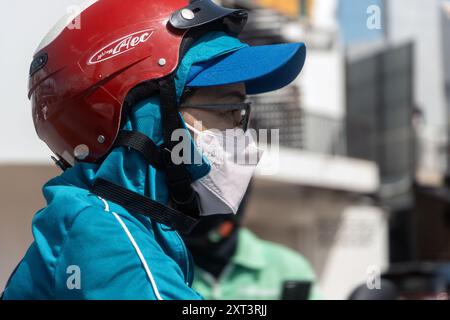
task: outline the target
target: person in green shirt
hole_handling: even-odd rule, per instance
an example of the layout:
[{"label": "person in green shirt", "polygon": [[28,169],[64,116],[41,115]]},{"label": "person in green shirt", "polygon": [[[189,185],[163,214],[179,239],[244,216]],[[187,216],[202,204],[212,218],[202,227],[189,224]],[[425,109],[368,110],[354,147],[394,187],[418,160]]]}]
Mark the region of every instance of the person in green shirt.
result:
[{"label": "person in green shirt", "polygon": [[208,217],[199,223],[192,234],[183,238],[193,257],[195,264],[194,282],[192,287],[207,300],[274,300],[283,299],[283,289],[287,281],[294,281],[311,284],[304,298],[312,300],[321,299],[321,295],[317,287],[314,271],[307,260],[300,254],[282,245],[260,239],[247,228],[242,227],[241,222],[248,192],[236,216],[220,215]]}]

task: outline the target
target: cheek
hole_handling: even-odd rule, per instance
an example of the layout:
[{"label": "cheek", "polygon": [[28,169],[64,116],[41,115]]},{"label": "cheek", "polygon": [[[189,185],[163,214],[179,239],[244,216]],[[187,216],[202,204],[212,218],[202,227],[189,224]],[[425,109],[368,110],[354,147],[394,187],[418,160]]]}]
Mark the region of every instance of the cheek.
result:
[{"label": "cheek", "polygon": [[233,120],[230,116],[230,114],[221,113],[217,112],[211,112],[211,113],[207,115],[204,119],[204,125],[209,129],[217,129],[221,130],[226,129],[233,125]]},{"label": "cheek", "polygon": [[235,125],[239,125],[242,119],[241,112],[241,110],[237,110],[233,112],[233,118]]}]

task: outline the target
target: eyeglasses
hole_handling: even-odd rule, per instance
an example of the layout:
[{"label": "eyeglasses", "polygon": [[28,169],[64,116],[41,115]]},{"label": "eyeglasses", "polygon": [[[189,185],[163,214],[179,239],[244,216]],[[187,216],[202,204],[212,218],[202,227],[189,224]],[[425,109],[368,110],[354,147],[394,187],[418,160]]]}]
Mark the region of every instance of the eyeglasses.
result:
[{"label": "eyeglasses", "polygon": [[251,102],[244,102],[246,103],[230,104],[207,104],[187,105],[183,105],[184,108],[189,108],[200,109],[211,110],[234,111],[241,111],[241,119],[239,125],[245,132],[248,128],[250,123],[251,107]]}]

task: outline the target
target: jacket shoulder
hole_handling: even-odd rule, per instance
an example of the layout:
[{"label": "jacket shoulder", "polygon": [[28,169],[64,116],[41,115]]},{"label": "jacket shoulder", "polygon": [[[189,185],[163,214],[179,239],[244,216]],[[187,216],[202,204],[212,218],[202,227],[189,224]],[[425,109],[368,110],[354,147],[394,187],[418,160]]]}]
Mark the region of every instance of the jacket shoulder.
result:
[{"label": "jacket shoulder", "polygon": [[314,270],[309,262],[303,255],[296,251],[283,245],[265,240],[259,239],[262,249],[264,253],[264,257],[269,260],[267,265],[278,266],[282,266],[286,276],[296,276],[304,279],[315,280],[315,275]]},{"label": "jacket shoulder", "polygon": [[[157,240],[152,229],[147,229],[135,219],[126,214],[110,210],[105,200],[105,210],[100,213],[91,206],[80,213],[73,225],[62,248],[55,272],[55,283],[56,297],[65,299],[198,299],[197,295],[186,285],[184,275],[178,264],[167,256],[160,244]],[[76,275],[80,279],[77,284]]]}]

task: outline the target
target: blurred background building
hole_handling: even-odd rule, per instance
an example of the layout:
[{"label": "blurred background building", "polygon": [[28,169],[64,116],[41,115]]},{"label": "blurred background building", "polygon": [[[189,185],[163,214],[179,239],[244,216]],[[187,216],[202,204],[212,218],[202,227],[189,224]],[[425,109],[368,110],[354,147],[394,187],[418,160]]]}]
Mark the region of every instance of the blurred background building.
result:
[{"label": "blurred background building", "polygon": [[[416,263],[421,262],[444,263],[450,259],[450,206],[448,152],[448,112],[450,105],[450,63],[445,58],[450,56],[450,0],[221,0],[223,5],[250,9],[250,20],[241,38],[250,44],[259,45],[293,41],[306,42],[308,50],[307,59],[301,75],[292,85],[280,91],[251,98],[256,106],[253,113],[253,127],[257,129],[279,129],[280,148],[269,148],[258,171],[249,203],[246,224],[262,238],[284,244],[302,253],[312,262],[326,299],[346,299],[357,285],[365,282],[373,271],[387,272],[400,263]],[[32,215],[45,204],[40,189],[43,183],[59,172],[51,162],[47,148],[35,135],[26,94],[26,86],[29,63],[39,41],[59,17],[80,5],[82,0],[43,0],[31,2],[20,0],[8,5],[8,11],[1,10],[0,42],[9,46],[10,56],[3,50],[0,61],[3,74],[0,87],[4,102],[0,112],[3,123],[1,131],[0,174],[1,229],[0,234],[0,288],[4,285],[8,276],[32,240],[30,229]]]}]

